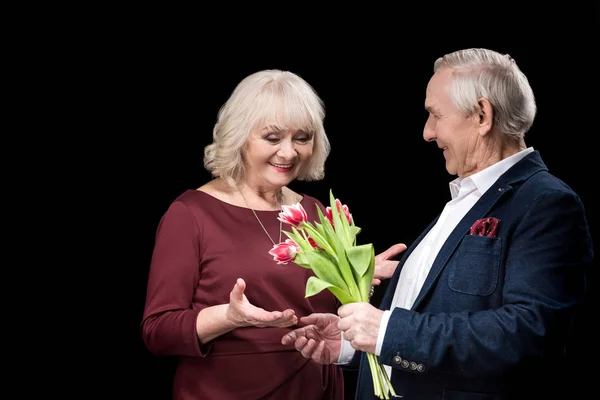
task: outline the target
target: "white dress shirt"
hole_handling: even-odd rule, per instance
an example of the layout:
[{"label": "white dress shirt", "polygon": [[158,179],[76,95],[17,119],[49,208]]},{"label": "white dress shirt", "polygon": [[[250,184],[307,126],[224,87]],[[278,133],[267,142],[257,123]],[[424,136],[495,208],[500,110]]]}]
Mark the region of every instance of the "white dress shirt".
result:
[{"label": "white dress shirt", "polygon": [[[472,207],[481,197],[496,181],[505,172],[534,149],[530,147],[500,161],[495,164],[464,179],[459,177],[449,183],[451,199],[445,206],[437,222],[417,246],[407,259],[401,271],[390,309],[385,311],[382,318],[378,335],[376,350],[376,355],[380,355],[382,346],[391,312],[394,308],[398,307],[410,310],[422,287],[436,257],[442,246],[456,226]],[[338,364],[345,364],[351,361],[354,354],[354,349],[342,338],[341,350]],[[385,368],[391,379],[391,367],[385,364]]]}]

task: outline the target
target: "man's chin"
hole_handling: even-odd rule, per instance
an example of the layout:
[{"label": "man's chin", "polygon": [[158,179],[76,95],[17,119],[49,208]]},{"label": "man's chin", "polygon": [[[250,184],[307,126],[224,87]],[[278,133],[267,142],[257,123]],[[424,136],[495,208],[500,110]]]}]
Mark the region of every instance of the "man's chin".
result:
[{"label": "man's chin", "polygon": [[451,175],[456,175],[457,173],[456,169],[447,159],[445,165],[447,172]]}]

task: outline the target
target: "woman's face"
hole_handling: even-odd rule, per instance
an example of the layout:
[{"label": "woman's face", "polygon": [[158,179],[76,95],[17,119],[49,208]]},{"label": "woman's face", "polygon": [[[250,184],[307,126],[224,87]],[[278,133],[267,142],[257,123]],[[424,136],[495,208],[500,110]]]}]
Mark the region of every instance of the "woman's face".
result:
[{"label": "woman's face", "polygon": [[247,183],[254,186],[277,189],[287,185],[297,177],[312,155],[314,144],[313,134],[302,131],[283,130],[272,126],[267,126],[261,129],[253,129],[249,137],[245,153],[246,172],[245,176]]}]

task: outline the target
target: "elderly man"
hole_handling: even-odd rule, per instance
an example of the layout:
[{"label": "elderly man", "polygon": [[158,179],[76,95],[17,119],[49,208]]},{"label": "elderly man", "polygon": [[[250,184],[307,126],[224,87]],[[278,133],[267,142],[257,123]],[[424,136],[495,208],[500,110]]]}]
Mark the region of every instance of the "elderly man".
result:
[{"label": "elderly man", "polygon": [[395,393],[405,399],[541,399],[558,398],[564,386],[560,381],[565,369],[565,351],[575,313],[584,297],[586,268],[592,263],[593,251],[584,208],[577,194],[567,185],[549,172],[538,151],[526,146],[524,138],[536,115],[535,97],[527,79],[510,56],[485,49],[465,49],[437,59],[426,92],[425,108],[429,113],[423,135],[425,140],[436,144],[443,153],[448,173],[457,177],[450,183],[451,200],[403,255],[389,282],[379,309],[367,303],[351,303],[339,308],[338,315],[324,314],[312,315],[301,320],[302,326],[282,338],[283,344],[292,343],[306,357],[321,363],[360,364],[356,399],[373,399],[374,391],[370,368],[365,353],[375,353],[386,367]]}]

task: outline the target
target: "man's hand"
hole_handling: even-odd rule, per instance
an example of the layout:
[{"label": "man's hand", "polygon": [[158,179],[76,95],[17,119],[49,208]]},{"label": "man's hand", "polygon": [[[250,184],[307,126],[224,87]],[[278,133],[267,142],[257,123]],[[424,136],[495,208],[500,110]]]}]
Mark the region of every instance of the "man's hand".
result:
[{"label": "man's hand", "polygon": [[401,242],[390,247],[383,252],[375,256],[375,265],[374,278],[372,283],[373,287],[379,285],[383,279],[388,279],[393,275],[395,270],[398,265],[399,261],[393,260],[389,260],[389,258],[392,258],[406,250],[407,246]]},{"label": "man's hand", "polygon": [[335,362],[339,359],[341,342],[341,332],[338,328],[339,317],[334,314],[314,313],[308,316],[300,318],[299,324],[301,327],[290,332],[282,337],[282,345],[293,344],[296,349],[306,358],[311,359],[321,364],[330,364]]},{"label": "man's hand", "polygon": [[376,350],[377,340],[383,312],[366,302],[357,302],[343,305],[338,310],[338,314],[341,318],[338,323],[338,327],[343,333],[343,338],[348,341],[354,349],[375,354]]}]

